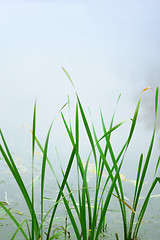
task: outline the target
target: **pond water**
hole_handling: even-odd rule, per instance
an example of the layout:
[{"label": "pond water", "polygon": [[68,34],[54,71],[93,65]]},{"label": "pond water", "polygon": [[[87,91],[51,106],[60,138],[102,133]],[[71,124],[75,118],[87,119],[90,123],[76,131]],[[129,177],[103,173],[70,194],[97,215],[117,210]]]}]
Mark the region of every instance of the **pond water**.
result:
[{"label": "pond water", "polygon": [[[68,100],[68,94],[70,99],[70,116],[73,125],[74,122],[76,98],[74,89],[61,67],[62,66],[67,70],[72,79],[88,118],[91,124],[91,119],[88,106],[99,138],[102,134],[99,106],[102,110],[107,128],[108,128],[118,96],[122,93],[115,116],[115,124],[123,120],[132,118],[140,95],[144,88],[151,86],[153,90],[147,90],[143,95],[135,133],[121,171],[125,188],[125,196],[131,201],[139,156],[142,152],[146,154],[151,139],[154,120],[154,98],[156,87],[160,85],[160,71],[159,60],[160,38],[158,29],[160,24],[159,7],[159,1],[148,1],[144,3],[137,0],[132,3],[122,0],[120,4],[117,0],[112,2],[106,1],[81,1],[45,1],[0,1],[0,27],[2,35],[0,50],[0,62],[1,66],[0,75],[0,126],[26,185],[29,190],[31,186],[31,134],[28,128],[32,128],[32,118],[34,104],[37,100],[37,125],[36,130],[37,136],[43,146],[51,122],[55,118],[49,144],[49,156],[58,176],[60,175],[59,163],[55,147],[58,152],[60,161],[65,170],[71,149],[71,145],[64,127],[59,111]],[[22,197],[15,182],[3,160],[0,158],[0,201],[8,201],[10,207],[14,210],[20,211],[23,216],[28,214]],[[158,240],[160,231],[160,189],[158,185],[152,195],[140,233],[140,239],[151,239]],[[160,153],[160,110],[157,119],[157,132],[152,156],[143,192],[144,196],[154,176],[155,165]],[[120,212],[111,210],[108,215],[110,225],[108,225],[108,239],[115,239],[114,232],[122,232]],[[113,134],[112,143],[117,154],[129,132],[130,119]],[[51,173],[47,168],[45,191],[45,196],[55,199],[57,191],[56,181]],[[4,240],[10,239],[14,231],[8,231],[11,223],[1,210],[0,215],[0,234]],[[84,164],[90,150],[83,129],[80,143]],[[41,153],[36,147],[35,166],[35,177],[39,178],[41,167]],[[94,177],[94,168],[92,160],[89,169],[89,181],[91,185]],[[39,212],[39,181],[35,187],[37,212]],[[113,199],[110,209],[118,211],[118,207]],[[75,183],[76,174],[74,170],[70,182]],[[68,106],[62,111],[68,119]],[[49,207],[51,203],[47,199],[45,204]],[[21,218],[20,213],[16,212],[17,218]]]}]

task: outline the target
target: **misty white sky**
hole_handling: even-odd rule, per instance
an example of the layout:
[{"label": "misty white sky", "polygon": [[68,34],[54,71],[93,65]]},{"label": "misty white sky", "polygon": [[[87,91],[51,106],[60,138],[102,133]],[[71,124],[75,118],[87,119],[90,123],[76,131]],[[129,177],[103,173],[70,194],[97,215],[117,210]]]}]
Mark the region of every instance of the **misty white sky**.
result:
[{"label": "misty white sky", "polygon": [[[21,162],[30,170],[31,148],[31,133],[21,125],[26,124],[31,128],[34,102],[37,98],[37,121],[36,134],[43,145],[51,122],[62,106],[66,103],[68,94],[71,100],[72,114],[75,109],[75,95],[73,87],[62,70],[61,65],[68,71],[75,85],[85,110],[90,107],[94,124],[99,137],[103,135],[100,121],[99,104],[101,107],[107,128],[108,128],[118,95],[122,93],[116,116],[115,124],[132,117],[139,97],[144,88],[151,86],[154,91],[148,90],[143,95],[138,122],[131,145],[123,166],[127,170],[128,178],[134,178],[138,160],[141,153],[146,154],[152,134],[154,109],[154,95],[156,86],[160,84],[160,0],[154,0],[102,0],[49,0],[28,0],[14,1],[0,0],[0,126],[15,159]],[[54,145],[58,150],[62,164],[69,160],[66,156],[70,154],[69,142],[60,113],[53,125],[49,146],[49,157],[51,154],[54,167],[55,165]],[[130,119],[124,125],[114,133],[111,142],[116,154],[126,139],[130,125]],[[159,155],[159,134],[158,132],[150,168],[151,176]],[[90,150],[88,146],[88,139],[83,137],[83,130],[80,139],[80,148],[83,149],[82,154],[86,155]],[[68,113],[68,107],[63,111],[67,119]],[[36,165],[41,163],[38,158]]]},{"label": "misty white sky", "polygon": [[[24,123],[28,123],[32,118],[33,106],[36,98],[39,110],[39,120],[42,126],[47,124],[47,128],[53,117],[61,107],[67,101],[67,95],[74,95],[74,90],[61,68],[62,65],[69,73],[84,104],[90,107],[93,111],[96,104],[96,113],[99,104],[104,111],[111,113],[119,93],[122,93],[122,102],[120,108],[122,115],[121,119],[125,119],[128,114],[133,114],[133,110],[140,94],[143,89],[149,85],[154,88],[159,85],[160,73],[160,0],[137,0],[133,1],[129,0],[73,0],[58,1],[52,0],[29,0],[13,1],[0,0],[0,31],[1,35],[0,42],[0,119],[2,128],[7,129],[11,128],[12,130],[18,128]],[[151,95],[153,100],[154,93],[146,93],[146,95]]]}]

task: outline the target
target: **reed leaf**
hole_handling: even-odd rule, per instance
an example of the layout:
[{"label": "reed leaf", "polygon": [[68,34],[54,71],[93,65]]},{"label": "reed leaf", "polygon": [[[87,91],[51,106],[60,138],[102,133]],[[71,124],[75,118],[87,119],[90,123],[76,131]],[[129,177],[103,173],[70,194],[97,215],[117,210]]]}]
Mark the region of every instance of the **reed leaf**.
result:
[{"label": "reed leaf", "polygon": [[155,170],[155,175],[156,175],[160,162],[160,155],[159,158],[158,158]]},{"label": "reed leaf", "polygon": [[[42,169],[41,172],[41,223],[43,220],[43,205],[44,189],[45,173],[45,171],[47,158],[47,154],[48,146],[49,138],[51,130],[53,123],[53,121],[48,131],[47,137],[45,143],[45,145],[43,153]],[[43,226],[42,224],[41,231],[41,236],[43,240]]]},{"label": "reed leaf", "polygon": [[[0,150],[3,157],[11,172],[18,185],[25,200],[29,210],[32,217],[34,217],[34,229],[35,233],[38,233],[39,231],[39,227],[37,218],[34,210],[33,207],[31,200],[25,186],[21,177],[15,164],[6,142],[3,135],[1,130],[0,129],[0,134],[2,139],[3,145],[4,143],[5,151],[2,146],[1,144],[0,146]],[[6,154],[5,152],[6,149]]]},{"label": "reed leaf", "polygon": [[35,143],[35,139],[36,123],[36,104],[35,102],[34,109],[33,117],[32,130],[32,239],[34,239],[34,227],[35,223],[33,222],[35,222],[34,213],[34,159]]}]

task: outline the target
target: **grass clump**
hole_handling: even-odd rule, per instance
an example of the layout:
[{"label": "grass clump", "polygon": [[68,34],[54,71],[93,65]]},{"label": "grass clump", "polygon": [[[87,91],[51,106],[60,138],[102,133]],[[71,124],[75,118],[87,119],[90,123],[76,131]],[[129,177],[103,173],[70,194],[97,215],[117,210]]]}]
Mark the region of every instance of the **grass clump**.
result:
[{"label": "grass clump", "polygon": [[[151,141],[146,159],[143,161],[143,154],[141,154],[138,167],[136,182],[132,206],[128,205],[124,197],[124,189],[120,175],[120,171],[122,166],[135,129],[142,95],[140,97],[133,116],[128,136],[116,157],[114,149],[111,143],[111,137],[114,132],[126,122],[124,121],[114,126],[115,109],[112,117],[109,129],[106,129],[102,113],[100,112],[103,134],[99,139],[92,121],[90,126],[78,95],[76,92],[77,104],[76,102],[75,122],[73,127],[70,120],[68,124],[61,108],[61,116],[68,136],[71,143],[72,147],[66,170],[60,166],[63,178],[61,184],[48,157],[48,148],[50,133],[52,128],[53,122],[49,128],[44,147],[43,148],[36,136],[36,103],[34,107],[32,134],[32,191],[30,197],[22,178],[19,173],[14,161],[1,129],[0,132],[1,138],[0,151],[18,185],[25,200],[31,217],[31,225],[26,219],[19,223],[5,205],[0,201],[0,205],[15,223],[17,228],[11,239],[15,239],[18,232],[20,231],[24,238],[30,240],[40,240],[44,239],[49,240],[58,238],[61,233],[54,233],[53,228],[53,222],[59,203],[63,201],[68,217],[77,239],[90,240],[98,240],[101,233],[105,228],[106,224],[107,211],[112,197],[116,197],[119,204],[122,217],[124,240],[136,239],[144,215],[152,192],[160,178],[156,177],[153,182],[144,201],[137,219],[136,224],[134,224],[139,199],[148,167],[154,142],[158,102],[158,89],[157,87],[155,98],[155,122]],[[46,164],[48,164],[56,180],[59,191],[57,195],[55,203],[44,216],[44,190],[45,182]],[[36,143],[43,154],[41,172],[40,204],[41,212],[39,221],[35,211],[35,205],[34,186],[33,182],[34,176],[34,155]],[[89,153],[84,166],[80,149],[80,119],[81,119],[90,147]],[[91,188],[87,180],[88,168],[90,160],[93,159],[95,167],[95,185]],[[72,191],[69,180],[74,161],[76,161],[77,180],[77,190]],[[128,221],[126,208],[131,209],[131,217],[128,225]],[[47,232],[44,232],[43,226],[49,216]],[[104,171],[108,173],[105,181],[101,181]],[[68,73],[63,69],[73,86],[73,83]],[[27,224],[27,232],[24,231],[23,224]],[[156,173],[160,160],[158,160],[155,169]],[[115,239],[119,239],[118,233],[115,233]],[[66,227],[64,232],[64,238],[66,235]]]}]

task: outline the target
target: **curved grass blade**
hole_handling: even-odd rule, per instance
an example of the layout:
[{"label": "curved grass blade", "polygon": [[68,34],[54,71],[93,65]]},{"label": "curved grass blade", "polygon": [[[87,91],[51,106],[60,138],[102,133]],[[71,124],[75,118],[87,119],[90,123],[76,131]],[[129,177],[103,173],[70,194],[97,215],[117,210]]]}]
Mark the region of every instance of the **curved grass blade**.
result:
[{"label": "curved grass blade", "polygon": [[[69,186],[68,182],[66,182],[66,186],[68,191],[68,193],[73,205],[79,219],[80,221],[80,214],[78,209],[77,204],[73,195],[72,192],[71,188]],[[61,170],[64,178],[64,173],[62,167],[61,168]],[[59,187],[60,189],[60,184]]]},{"label": "curved grass blade", "polygon": [[155,175],[156,175],[160,162],[160,156],[159,156],[156,166],[155,171]]},{"label": "curved grass blade", "polygon": [[116,240],[119,240],[118,233],[115,233]]},{"label": "curved grass blade", "polygon": [[[45,172],[47,158],[47,154],[48,146],[49,138],[51,130],[53,123],[53,121],[48,131],[47,137],[45,143],[45,145],[43,153],[42,169],[41,172],[41,223],[43,220],[43,202],[44,192],[44,188]],[[43,240],[43,226],[42,224],[41,231],[41,236]]]},{"label": "curved grass blade", "polygon": [[[116,104],[112,117],[109,129],[110,131],[112,128],[114,119],[116,111],[117,106],[119,102],[121,95],[122,94],[120,94],[117,100]],[[106,129],[103,116],[102,113],[102,112],[100,109],[101,120],[104,133],[108,132],[106,130]]]},{"label": "curved grass blade", "polygon": [[92,136],[87,120],[82,106],[79,98],[77,94],[77,98],[79,106],[79,107],[81,114],[85,129],[86,129],[86,132],[88,136],[88,138],[90,142],[94,157],[96,168],[97,170],[97,159],[96,155],[95,146]]},{"label": "curved grass blade", "polygon": [[[140,176],[142,168],[143,154],[141,154],[138,167],[136,182],[135,190],[134,194],[133,207],[133,208],[136,212],[137,205],[138,203],[136,197],[137,199],[137,192],[139,184]],[[132,230],[133,230],[133,226],[135,214],[133,212],[131,215],[129,227],[128,237],[131,238]]]},{"label": "curved grass blade", "polygon": [[155,99],[155,121],[157,116],[158,102],[158,98],[159,90],[157,86],[156,90]]},{"label": "curved grass blade", "polygon": [[82,190],[82,198],[81,200],[80,183],[79,166],[79,160],[80,162],[79,153],[79,125],[78,108],[78,104],[76,104],[76,109],[75,126],[75,134],[76,146],[76,150],[77,166],[77,170],[78,186],[78,195],[79,201],[80,217],[80,221],[83,235],[83,239],[87,239],[86,228],[86,220],[85,203],[85,192],[86,191]]},{"label": "curved grass blade", "polygon": [[118,128],[124,123],[128,120],[125,120],[121,122],[113,127],[108,131],[100,138],[98,140],[99,143],[102,139],[107,138],[105,137],[109,135]]},{"label": "curved grass blade", "polygon": [[34,167],[34,159],[35,143],[35,138],[36,122],[36,102],[34,106],[33,120],[32,133],[33,133],[32,136],[32,239],[34,239],[34,224],[35,226],[34,220],[35,222],[34,215],[34,169],[33,171]]},{"label": "curved grass blade", "polygon": [[62,67],[63,70],[67,76],[71,83],[74,89],[75,89],[75,87],[71,79],[71,78],[66,70]]},{"label": "curved grass blade", "polygon": [[34,109],[33,117],[32,130],[32,158],[34,161],[34,157],[35,145],[35,137],[36,123],[36,104],[35,102]]},{"label": "curved grass blade", "polygon": [[136,108],[133,118],[132,120],[131,118],[132,122],[131,129],[130,130],[128,140],[128,144],[127,144],[128,146],[130,142],[132,137],[133,133],[136,123],[138,114],[141,101],[142,96],[145,91],[149,89],[151,89],[151,87],[146,87],[148,88],[145,88],[142,92],[137,105]]},{"label": "curved grass blade", "polygon": [[0,129],[0,134],[5,148],[7,153],[7,156],[2,146],[1,144],[0,146],[0,150],[4,159],[8,166],[20,189],[23,196],[25,200],[31,215],[32,217],[33,215],[35,220],[34,223],[34,229],[36,233],[39,231],[39,227],[36,215],[32,205],[32,203],[28,193],[22,179],[15,164],[11,154],[5,140],[1,130]]},{"label": "curved grass blade", "polygon": [[135,214],[136,214],[136,213],[132,207],[125,201],[114,194],[113,193],[111,194],[122,202]]},{"label": "curved grass blade", "polygon": [[136,183],[134,196],[133,205],[134,207],[135,200],[137,193],[138,186],[139,184],[140,176],[142,168],[143,154],[141,154],[139,162],[137,174]]}]

